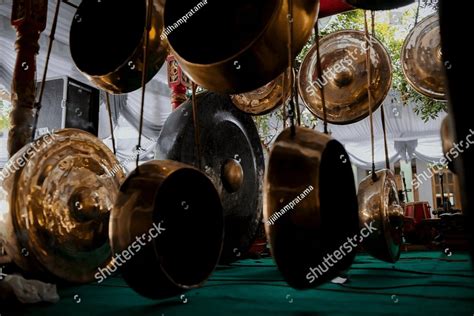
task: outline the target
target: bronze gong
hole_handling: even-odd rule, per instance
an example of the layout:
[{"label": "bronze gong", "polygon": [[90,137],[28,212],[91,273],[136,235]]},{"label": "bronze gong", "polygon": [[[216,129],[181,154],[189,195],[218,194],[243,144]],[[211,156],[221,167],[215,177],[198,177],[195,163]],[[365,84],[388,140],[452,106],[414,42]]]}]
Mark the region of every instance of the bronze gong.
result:
[{"label": "bronze gong", "polygon": [[[368,82],[367,78],[366,59],[367,44],[365,34],[359,31],[345,30],[329,34],[321,39],[320,46],[321,66],[324,72],[318,80],[317,63],[317,47],[313,46],[306,55],[300,67],[298,85],[300,94],[307,108],[318,118],[323,119],[323,110],[320,92],[320,88],[324,86],[325,100],[327,111],[327,121],[334,124],[349,124],[361,120],[369,115],[369,106],[367,90]],[[372,111],[376,110],[382,103],[390,90],[392,74],[391,62],[388,52],[376,38],[370,38],[370,60],[372,64]]]},{"label": "bronze gong", "polygon": [[[79,6],[72,22],[70,33],[70,46],[71,56],[78,69],[93,83],[99,88],[114,94],[128,93],[140,88],[144,61],[143,49],[145,38],[144,34],[148,4],[148,0],[123,0],[119,1],[113,0],[83,0]],[[163,29],[163,16],[164,0],[153,0],[153,6],[149,36],[147,70],[147,81],[151,80],[161,67],[166,59],[169,46],[166,37],[161,37]]]},{"label": "bronze gong", "polygon": [[[143,164],[130,174],[123,184],[112,212],[110,224],[110,238],[115,260],[109,265],[115,270],[120,266],[123,277],[129,286],[142,295],[153,299],[174,296],[186,290],[200,286],[209,276],[217,264],[222,247],[223,237],[223,214],[220,199],[215,187],[209,178],[197,169],[180,162],[167,161],[151,161]],[[127,259],[124,263],[119,262],[118,255]]]},{"label": "bronze gong", "polygon": [[366,236],[362,236],[364,248],[374,257],[387,262],[395,262],[399,259],[402,240],[403,210],[399,203],[397,189],[393,174],[389,169],[384,169],[376,172],[377,178],[375,182],[371,175],[368,176],[359,184],[358,195],[360,227],[369,227],[373,228],[365,231]]},{"label": "bronze gong", "polygon": [[398,8],[404,6],[408,5],[414,2],[416,0],[344,0],[349,4],[357,8],[368,10],[389,10]]},{"label": "bronze gong", "polygon": [[[175,160],[201,168],[213,181],[221,197],[224,212],[225,236],[221,262],[228,262],[240,259],[242,254],[248,250],[253,241],[262,217],[262,191],[264,168],[264,161],[263,152],[258,132],[251,116],[237,109],[233,104],[229,96],[207,92],[196,95],[197,107],[196,115],[199,128],[199,147],[196,143],[193,115],[192,102],[188,101],[179,106],[168,118],[164,125],[157,143],[156,158]],[[201,161],[200,162],[198,150],[200,150]]]},{"label": "bronze gong", "polygon": [[[288,66],[288,7],[287,0],[242,0],[236,1],[208,0],[197,5],[195,0],[183,0],[179,1],[166,1],[164,13],[165,29],[173,52],[186,74],[199,85],[211,91],[229,94],[237,94],[257,89],[278,77]],[[292,54],[295,58],[311,35],[319,10],[319,0],[293,0],[293,13],[294,33]]]},{"label": "bronze gong", "polygon": [[47,134],[24,147],[12,157],[2,173],[4,179],[0,189],[2,203],[5,207],[0,209],[0,239],[6,240],[6,252],[23,271],[41,279],[58,279],[73,282],[84,283],[93,281],[98,268],[109,263],[111,254],[108,237],[109,215],[124,176],[122,169],[112,152],[98,139],[85,131],[74,129],[64,129],[52,134]]},{"label": "bronze gong", "polygon": [[425,18],[416,25],[409,33],[404,43],[401,54],[401,59],[402,69],[407,80],[416,91],[428,97],[438,100],[446,100],[446,92],[444,67],[442,55],[440,31],[438,14],[436,13]]},{"label": "bronze gong", "polygon": [[[285,129],[277,138],[271,150],[264,185],[264,213],[265,227],[272,253],[278,268],[289,285],[295,288],[308,288],[316,286],[335,277],[350,266],[356,253],[355,247],[348,246],[348,238],[358,233],[359,220],[356,193],[350,160],[343,146],[337,141],[327,135],[302,127],[296,127],[295,136],[291,135],[291,129]],[[339,253],[335,263],[325,263],[325,257],[335,254],[335,250]]]},{"label": "bronze gong", "polygon": [[233,95],[231,97],[233,104],[242,111],[252,115],[262,115],[267,114],[286,102],[289,97],[291,91],[289,83],[289,71],[287,71],[262,87],[258,89],[249,92]]}]

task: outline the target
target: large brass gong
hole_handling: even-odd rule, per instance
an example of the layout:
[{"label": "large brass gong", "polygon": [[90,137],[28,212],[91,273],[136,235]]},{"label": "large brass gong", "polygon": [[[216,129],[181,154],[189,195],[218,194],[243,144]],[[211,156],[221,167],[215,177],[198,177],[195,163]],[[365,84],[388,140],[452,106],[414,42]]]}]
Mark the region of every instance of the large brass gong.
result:
[{"label": "large brass gong", "polygon": [[439,100],[446,100],[446,94],[444,64],[442,58],[441,40],[438,14],[436,13],[425,18],[421,21],[411,30],[404,43],[401,54],[401,59],[402,69],[407,80],[414,89],[420,93],[428,97]]},{"label": "large brass gong", "polygon": [[223,217],[222,206],[217,191],[210,179],[200,171],[190,166],[174,161],[148,161],[130,174],[122,186],[114,207],[110,223],[110,237],[114,254],[129,256],[125,263],[112,262],[120,266],[123,277],[130,286],[141,295],[151,298],[159,298],[173,296],[186,290],[200,286],[207,279],[219,260],[223,239]]},{"label": "large brass gong", "polygon": [[[278,77],[288,66],[288,19],[289,9],[287,0],[242,0],[236,1],[208,0],[204,3],[193,0],[181,0],[179,1],[166,1],[164,13],[165,29],[171,49],[185,72],[194,82],[211,91],[229,94],[237,94],[258,89]],[[319,0],[293,0],[293,12],[294,34],[292,46],[292,53],[295,58],[311,35],[319,10]]]},{"label": "large brass gong", "polygon": [[[318,118],[323,119],[323,109],[320,88],[324,87],[325,101],[327,112],[327,121],[334,124],[347,124],[359,121],[369,115],[369,101],[367,91],[368,82],[366,64],[366,53],[368,49],[364,32],[345,30],[327,35],[320,40],[320,52],[322,72],[321,79],[318,79],[317,64],[317,49],[316,44],[311,48],[302,62],[299,73],[299,92],[308,109]],[[389,54],[380,41],[372,37],[370,41],[370,59],[372,66],[372,111],[376,110],[382,103],[391,87],[392,69]]]},{"label": "large brass gong", "polygon": [[52,278],[81,283],[93,281],[98,268],[108,263],[111,254],[108,237],[109,214],[124,176],[123,172],[112,152],[97,138],[86,132],[74,129],[65,129],[54,133],[44,135],[34,142],[27,145],[12,157],[2,172],[4,179],[0,187],[1,202],[3,206],[0,210],[0,238],[6,241],[6,251],[16,264],[26,272],[42,279]]},{"label": "large brass gong", "polygon": [[[70,31],[70,44],[71,56],[78,69],[93,83],[100,88],[113,94],[128,93],[140,88],[144,61],[143,49],[145,38],[144,34],[148,5],[148,0],[83,0],[74,16]],[[149,35],[147,70],[147,81],[153,78],[163,64],[167,56],[169,47],[166,37],[161,38],[163,27],[163,14],[164,0],[153,0],[153,5]]]},{"label": "large brass gong", "polygon": [[[294,137],[289,129],[284,130],[277,138],[270,154],[264,185],[264,213],[265,227],[273,256],[278,268],[289,285],[295,288],[311,288],[328,281],[350,266],[356,253],[355,245],[350,247],[348,239],[357,234],[359,222],[356,193],[350,160],[343,146],[337,141],[328,136],[303,127],[297,127]],[[325,258],[332,253],[343,251],[336,263],[325,264]],[[319,270],[321,275],[313,275]]]}]

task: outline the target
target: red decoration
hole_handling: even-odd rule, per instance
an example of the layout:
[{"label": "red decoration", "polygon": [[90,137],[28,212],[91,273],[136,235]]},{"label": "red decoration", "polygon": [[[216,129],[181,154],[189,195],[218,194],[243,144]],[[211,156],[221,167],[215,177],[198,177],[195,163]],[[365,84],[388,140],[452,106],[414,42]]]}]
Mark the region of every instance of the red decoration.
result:
[{"label": "red decoration", "polygon": [[191,87],[191,81],[182,70],[173,54],[171,54],[167,57],[168,73],[168,84],[171,90],[171,102],[173,110],[174,110],[187,99],[186,94],[187,88]]}]

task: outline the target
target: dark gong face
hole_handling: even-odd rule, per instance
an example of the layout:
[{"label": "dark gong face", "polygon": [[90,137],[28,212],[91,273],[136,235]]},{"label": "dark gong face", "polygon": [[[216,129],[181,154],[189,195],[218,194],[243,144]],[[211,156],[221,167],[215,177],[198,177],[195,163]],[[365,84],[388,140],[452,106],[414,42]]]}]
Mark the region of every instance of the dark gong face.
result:
[{"label": "dark gong face", "polygon": [[[258,133],[251,117],[235,108],[232,103],[230,97],[211,93],[198,94],[198,117],[200,129],[200,140],[202,157],[201,166],[202,170],[211,178],[220,194],[224,211],[225,230],[224,245],[221,261],[226,262],[236,259],[250,247],[261,219],[262,213],[262,186],[264,167],[263,154]],[[199,167],[196,150],[192,108],[191,102],[186,102],[170,115],[165,124],[158,140],[157,153],[157,159],[171,159]]]},{"label": "dark gong face", "polygon": [[[201,64],[208,64],[218,62],[231,57],[246,47],[263,32],[273,13],[280,4],[281,0],[248,0],[232,1],[212,0],[202,1],[203,6],[196,7],[199,1],[193,0],[182,0],[178,1],[166,1],[164,19],[166,28],[178,25],[168,36],[171,45],[180,56],[189,62]],[[177,22],[188,14],[185,23]],[[194,11],[191,16],[187,13]]]},{"label": "dark gong face", "polygon": [[105,75],[115,70],[126,62],[138,47],[143,36],[146,16],[146,0],[103,0],[99,1],[95,0],[83,0],[75,15],[71,26],[70,37],[70,43],[71,55],[78,68],[82,71],[90,75]]}]

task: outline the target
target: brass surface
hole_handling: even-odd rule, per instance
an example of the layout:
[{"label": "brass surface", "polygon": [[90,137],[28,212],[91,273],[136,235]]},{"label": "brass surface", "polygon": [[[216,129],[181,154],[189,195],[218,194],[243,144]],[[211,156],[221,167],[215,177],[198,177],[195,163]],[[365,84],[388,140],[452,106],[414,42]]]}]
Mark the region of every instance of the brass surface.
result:
[{"label": "brass surface", "polygon": [[360,225],[361,229],[367,225],[376,229],[363,239],[363,244],[366,251],[376,258],[388,262],[395,262],[399,259],[402,240],[403,210],[399,203],[396,184],[394,178],[393,173],[387,169],[376,171],[377,181],[374,182],[371,175],[367,176],[359,185],[358,194],[359,211]]},{"label": "brass surface", "polygon": [[243,183],[244,179],[244,175],[242,167],[240,163],[235,159],[227,159],[224,163],[222,167],[222,172],[221,176],[223,185],[226,190],[230,192],[237,192],[241,187]]},{"label": "brass surface", "polygon": [[109,215],[124,175],[114,155],[101,140],[86,132],[75,129],[63,129],[49,136],[48,134],[27,145],[11,158],[2,175],[5,177],[0,187],[0,200],[3,206],[0,210],[0,238],[6,241],[6,250],[16,264],[26,272],[42,279],[50,277],[67,281],[83,283],[92,281],[98,267],[105,265],[110,259],[111,254],[108,237]]},{"label": "brass surface", "polygon": [[[132,252],[131,258],[121,267],[123,277],[130,287],[142,295],[151,298],[171,297],[188,289],[197,287],[204,283],[218,263],[223,241],[223,212],[218,192],[209,178],[200,171],[183,163],[167,160],[154,160],[143,164],[130,174],[121,187],[120,192],[113,210],[110,223],[110,238],[113,252],[117,254],[127,251]],[[155,237],[148,234],[155,224],[163,229],[162,233]],[[139,243],[138,236],[144,239]]]},{"label": "brass surface", "polygon": [[[324,263],[324,257],[343,247],[348,238],[357,234],[359,225],[357,201],[352,171],[349,157],[341,144],[328,136],[303,127],[297,127],[294,138],[290,129],[284,130],[278,137],[270,153],[269,161],[265,176],[264,189],[264,211],[265,227],[274,260],[286,281],[294,288],[311,288],[331,279],[350,266],[355,255],[355,249],[349,252],[313,283],[308,281],[308,270]],[[292,208],[287,208],[298,196],[299,200]]]},{"label": "brass surface", "polygon": [[[344,30],[327,35],[321,39],[320,46],[321,64],[323,71],[320,82],[318,79],[316,46],[311,47],[300,66],[298,86],[300,94],[308,109],[318,118],[323,119],[323,111],[320,91],[320,87],[324,87],[325,100],[327,111],[327,121],[334,124],[347,124],[359,121],[369,115],[369,106],[367,90],[368,83],[365,57],[367,45],[364,33],[359,31]],[[371,47],[372,79],[372,111],[376,110],[382,103],[390,90],[392,74],[391,60],[387,51],[377,39],[372,38],[370,42]]]},{"label": "brass surface", "polygon": [[425,96],[438,100],[446,100],[446,95],[445,76],[442,56],[440,31],[438,13],[435,13],[425,18],[416,25],[409,33],[404,43],[401,54],[401,59],[402,69],[407,80],[414,89]]},{"label": "brass surface", "polygon": [[[113,94],[129,93],[140,88],[142,73],[144,66],[144,58],[143,49],[145,38],[144,33],[146,21],[147,6],[148,0],[119,1],[107,0],[98,1],[92,0],[85,0],[80,4],[72,22],[70,33],[70,44],[71,56],[78,69],[97,87]],[[169,47],[166,37],[160,38],[163,31],[163,18],[164,0],[153,0],[153,6],[149,36],[147,70],[147,81],[151,80],[162,66],[168,54]]]},{"label": "brass surface", "polygon": [[[449,157],[451,156],[450,152],[454,147],[454,138],[453,131],[451,125],[450,118],[451,117],[447,116],[443,119],[441,126],[441,130],[440,131],[441,135],[442,147],[443,153],[445,157]],[[448,160],[448,167],[452,172],[456,173],[454,161]]]},{"label": "brass surface", "polygon": [[398,8],[415,2],[415,0],[344,0],[349,4],[357,8],[376,11],[377,10],[389,10]]},{"label": "brass surface", "polygon": [[291,91],[289,81],[289,71],[287,71],[279,76],[279,77],[260,88],[249,92],[235,95],[231,95],[232,102],[236,107],[245,112],[252,115],[262,115],[267,114],[286,102],[290,95]]},{"label": "brass surface", "polygon": [[[168,36],[170,46],[182,68],[191,79],[199,85],[211,91],[228,94],[237,94],[258,89],[276,78],[288,68],[288,5],[286,0],[265,0],[259,1],[245,0],[226,2],[219,0],[208,0],[206,5],[196,12],[184,24],[176,25],[177,21],[191,9],[195,6],[195,1],[184,0],[182,1],[167,1],[165,5],[164,18],[166,27],[178,26]],[[319,0],[293,0],[293,11],[294,33],[292,54],[296,57],[311,35],[319,10]]]}]

